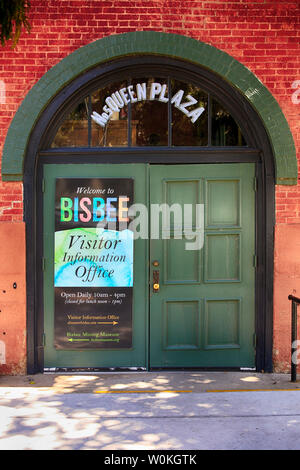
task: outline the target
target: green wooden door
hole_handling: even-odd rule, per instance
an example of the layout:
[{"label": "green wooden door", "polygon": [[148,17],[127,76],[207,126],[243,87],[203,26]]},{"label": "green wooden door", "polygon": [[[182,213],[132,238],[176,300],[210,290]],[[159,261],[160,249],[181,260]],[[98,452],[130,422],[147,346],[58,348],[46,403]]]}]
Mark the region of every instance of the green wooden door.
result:
[{"label": "green wooden door", "polygon": [[[170,235],[161,227],[160,238],[150,240],[150,284],[159,283],[159,291],[150,287],[150,367],[255,367],[254,335],[255,327],[254,302],[254,291],[255,269],[253,264],[255,244],[254,164],[224,164],[219,165],[161,165],[151,167],[150,190],[152,204],[187,205],[204,204],[203,219],[204,224],[203,247],[197,250],[187,250],[188,230],[184,236],[178,219],[171,219]],[[195,215],[189,229],[195,228]],[[201,211],[199,210],[199,224],[201,228]]]},{"label": "green wooden door", "polygon": [[[45,368],[58,367],[106,368],[111,367],[255,367],[254,332],[254,281],[255,269],[253,265],[255,228],[254,164],[196,165],[163,165],[131,164],[101,165],[97,164],[73,165],[44,165],[44,300],[44,327],[45,335],[44,362]],[[142,204],[148,208],[150,227],[149,239],[137,238],[134,242],[133,303],[132,314],[132,347],[123,349],[116,347],[102,349],[57,349],[55,345],[54,246],[55,185],[57,178],[91,178],[134,179],[134,203]],[[164,203],[168,204],[171,209],[192,208],[193,216],[191,221],[183,218],[180,223],[172,216],[170,231],[161,225],[157,234],[152,209]],[[200,207],[198,247],[188,235],[196,228],[195,206]],[[160,284],[158,290],[153,290],[153,282]],[[147,314],[150,298],[150,320]]]},{"label": "green wooden door", "polygon": [[[121,348],[110,340],[118,341],[118,324],[116,320],[120,321],[112,307],[107,307],[111,316],[105,315],[105,308],[99,307],[99,315],[92,302],[93,314],[89,315],[89,306],[83,294],[92,290],[77,288],[72,288],[75,292],[72,297],[68,298],[65,292],[68,288],[61,288],[63,296],[59,304],[60,308],[63,301],[68,302],[68,309],[64,314],[70,321],[70,332],[68,338],[58,338],[65,341],[66,346],[58,348],[57,343],[56,324],[59,319],[56,315],[57,308],[56,292],[59,288],[54,288],[55,201],[57,179],[62,179],[70,185],[70,179],[80,180],[81,187],[92,178],[108,179],[113,181],[117,180],[122,188],[122,184],[119,179],[133,180],[134,193],[133,202],[147,205],[148,183],[147,165],[131,164],[112,165],[98,164],[83,164],[78,165],[62,164],[58,165],[44,165],[44,218],[44,329],[45,333],[44,362],[44,368],[74,368],[147,367],[148,349],[148,325],[147,321],[148,309],[148,240],[138,239],[134,241],[134,251],[132,323],[132,342],[130,347]],[[78,261],[87,252],[85,249],[88,242],[81,246],[81,240],[88,240],[85,234],[81,238],[76,234],[69,245],[75,245]],[[95,348],[90,344],[92,340],[99,341],[100,335],[103,342],[108,341],[104,349]],[[85,332],[85,326],[80,334],[75,332],[78,322],[88,326],[93,329]],[[119,294],[114,300],[115,306],[125,299]],[[106,302],[105,294],[101,290],[99,302]],[[78,307],[74,302],[82,302],[82,313]],[[97,328],[90,325],[97,320]],[[82,275],[84,267],[77,273]],[[114,288],[106,292],[115,292]],[[98,255],[95,249],[93,255]]]}]

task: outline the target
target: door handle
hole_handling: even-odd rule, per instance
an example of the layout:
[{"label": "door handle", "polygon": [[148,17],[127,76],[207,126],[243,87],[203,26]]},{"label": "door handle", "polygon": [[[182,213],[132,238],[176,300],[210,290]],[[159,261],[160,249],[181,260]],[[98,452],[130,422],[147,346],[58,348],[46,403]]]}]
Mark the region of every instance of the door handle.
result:
[{"label": "door handle", "polygon": [[160,287],[159,282],[159,271],[157,270],[153,270],[153,292],[157,293],[158,292]]}]

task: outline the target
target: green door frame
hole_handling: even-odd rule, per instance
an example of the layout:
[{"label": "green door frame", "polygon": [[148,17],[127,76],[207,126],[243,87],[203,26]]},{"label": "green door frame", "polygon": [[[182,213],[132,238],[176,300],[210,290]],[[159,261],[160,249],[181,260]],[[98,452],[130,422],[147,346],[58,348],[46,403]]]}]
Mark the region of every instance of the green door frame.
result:
[{"label": "green door frame", "polygon": [[[44,304],[44,332],[45,368],[59,371],[69,369],[108,370],[112,367],[119,369],[134,367],[143,370],[150,370],[158,366],[151,363],[151,343],[155,338],[155,356],[161,346],[159,340],[163,333],[163,324],[162,319],[166,312],[161,310],[161,298],[152,292],[152,274],[149,279],[149,270],[160,269],[162,274],[161,288],[165,293],[169,286],[172,291],[172,304],[179,301],[177,291],[181,288],[181,303],[192,295],[194,304],[201,305],[201,323],[198,328],[200,350],[196,351],[184,348],[181,352],[178,348],[170,348],[180,362],[170,367],[196,367],[199,359],[214,363],[213,353],[206,349],[204,335],[199,333],[205,325],[203,308],[207,301],[225,301],[229,294],[232,300],[232,290],[237,284],[220,280],[219,290],[223,286],[223,295],[215,294],[215,282],[207,284],[202,277],[204,273],[197,272],[200,277],[196,283],[175,282],[166,282],[166,252],[161,253],[161,262],[159,268],[152,268],[153,254],[148,251],[154,242],[157,248],[161,244],[166,245],[164,240],[135,240],[135,250],[133,314],[134,350],[107,350],[57,351],[53,346],[54,309],[53,300],[54,287],[53,282],[54,256],[53,252],[54,244],[52,239],[54,232],[54,206],[55,178],[82,178],[99,175],[103,178],[116,178],[131,177],[135,179],[135,202],[146,204],[148,208],[155,197],[155,203],[165,202],[158,196],[163,188],[152,187],[148,178],[158,183],[161,177],[165,189],[166,178],[173,182],[190,181],[194,182],[197,177],[198,199],[204,197],[204,181],[210,181],[246,178],[247,184],[243,180],[241,188],[246,206],[251,209],[254,218],[253,202],[249,205],[248,192],[253,189],[254,164],[243,163],[211,165],[210,164],[186,166],[182,169],[177,165],[121,164],[114,165],[92,164],[84,165],[71,163],[64,165],[55,165],[47,164],[43,166],[42,183],[43,198],[42,213],[44,232],[43,237],[43,284],[40,289],[45,297]],[[238,336],[245,337],[242,341],[243,354],[239,360],[243,361],[251,356],[251,368],[255,353],[252,349],[253,319],[244,317],[243,323],[248,322],[247,328],[240,331]],[[227,345],[224,350],[216,347],[219,362],[224,354],[228,356],[226,362],[234,370],[240,355],[236,345]],[[249,311],[244,301],[238,304],[248,313],[254,310],[254,283],[250,293],[246,282],[240,278],[238,286],[243,290],[238,294],[234,293],[235,300],[240,299],[241,292],[247,293],[248,300],[253,304]],[[243,219],[243,224],[237,223],[238,228],[228,227],[226,233],[239,231],[247,222],[248,226],[246,234],[254,222]],[[248,268],[244,267],[242,277],[249,276],[253,283],[253,274],[248,273]],[[151,332],[150,321],[151,315],[156,317],[155,324]],[[249,246],[251,250],[248,261],[252,259],[253,247]],[[200,252],[191,252],[195,256],[199,256]],[[250,351],[244,349],[247,342],[247,349],[250,343]],[[254,227],[252,235],[250,246],[253,242]],[[201,367],[210,367],[207,363]],[[168,367],[162,362],[162,367]],[[162,349],[161,354],[167,352]],[[198,186],[201,178],[202,184]],[[216,229],[210,233],[215,234]],[[218,367],[225,369],[224,365]],[[189,177],[184,177],[183,172]],[[225,176],[222,170],[224,166]],[[252,265],[250,271],[254,269]]]}]

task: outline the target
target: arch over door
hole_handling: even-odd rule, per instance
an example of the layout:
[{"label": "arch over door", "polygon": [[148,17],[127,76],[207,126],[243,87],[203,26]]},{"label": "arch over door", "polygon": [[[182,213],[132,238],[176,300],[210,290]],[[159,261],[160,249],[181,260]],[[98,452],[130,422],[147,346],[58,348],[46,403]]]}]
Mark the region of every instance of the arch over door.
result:
[{"label": "arch over door", "polygon": [[184,60],[189,64],[195,64],[206,68],[225,80],[243,96],[251,105],[260,118],[269,137],[274,157],[277,184],[297,184],[297,162],[294,142],[287,122],[277,102],[264,85],[255,76],[251,71],[229,55],[210,45],[181,35],[156,32],[137,32],[109,36],[89,44],[75,51],[49,70],[29,92],[22,103],[15,116],[8,131],[3,151],[2,164],[2,180],[22,180],[24,169],[24,161],[30,134],[41,114],[61,89],[80,75],[94,67],[107,63],[122,56],[127,57],[152,54]]}]

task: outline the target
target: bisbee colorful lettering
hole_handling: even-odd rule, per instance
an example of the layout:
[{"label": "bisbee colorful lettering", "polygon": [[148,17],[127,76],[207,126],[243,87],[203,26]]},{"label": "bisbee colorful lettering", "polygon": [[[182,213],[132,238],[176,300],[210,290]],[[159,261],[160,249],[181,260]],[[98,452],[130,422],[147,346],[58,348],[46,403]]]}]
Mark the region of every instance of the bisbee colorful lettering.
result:
[{"label": "bisbee colorful lettering", "polygon": [[[91,118],[102,127],[105,127],[112,116],[114,112],[119,112],[122,108],[130,103],[134,103],[142,101],[151,100],[149,101],[157,100],[163,103],[168,103],[170,98],[166,96],[167,90],[167,84],[162,84],[154,81],[148,89],[145,82],[143,83],[137,83],[135,87],[131,85],[124,87],[113,93],[105,99],[105,104],[102,109],[104,111],[100,114],[95,111],[92,113]],[[188,94],[184,97],[184,91],[180,88],[171,98],[171,103],[178,109],[188,117],[194,124],[205,110],[202,106],[191,109],[191,107],[197,104],[198,102],[195,98]]]},{"label": "bisbee colorful lettering", "polygon": [[[61,197],[60,202],[60,220],[63,222],[68,222],[72,221],[77,222],[80,220],[82,222],[100,222],[105,219],[109,222],[116,222],[118,217],[119,222],[129,222],[127,202],[128,202],[130,198],[123,196],[118,197],[109,197],[105,199],[101,197],[95,197],[91,198],[87,197],[80,198],[76,197],[72,198],[66,197]],[[113,204],[117,205],[115,208]]]}]

